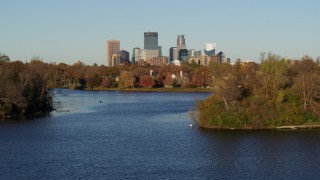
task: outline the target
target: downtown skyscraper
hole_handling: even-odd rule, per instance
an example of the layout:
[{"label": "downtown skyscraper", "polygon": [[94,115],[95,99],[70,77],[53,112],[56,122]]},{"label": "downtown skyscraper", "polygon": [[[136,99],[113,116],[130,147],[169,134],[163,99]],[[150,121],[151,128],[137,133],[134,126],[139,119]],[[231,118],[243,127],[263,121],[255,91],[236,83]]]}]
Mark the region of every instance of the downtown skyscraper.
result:
[{"label": "downtown skyscraper", "polygon": [[186,49],[187,47],[186,46],[185,39],[184,35],[178,35],[177,40],[177,48],[179,53],[180,49]]},{"label": "downtown skyscraper", "polygon": [[146,51],[146,57],[147,59],[155,57],[158,57],[162,55],[161,48],[162,47],[158,45],[158,32],[145,32],[144,35],[144,48]]},{"label": "downtown skyscraper", "polygon": [[107,43],[107,66],[111,67],[112,66],[118,66],[116,65],[120,64],[120,41],[118,40],[108,40]]}]

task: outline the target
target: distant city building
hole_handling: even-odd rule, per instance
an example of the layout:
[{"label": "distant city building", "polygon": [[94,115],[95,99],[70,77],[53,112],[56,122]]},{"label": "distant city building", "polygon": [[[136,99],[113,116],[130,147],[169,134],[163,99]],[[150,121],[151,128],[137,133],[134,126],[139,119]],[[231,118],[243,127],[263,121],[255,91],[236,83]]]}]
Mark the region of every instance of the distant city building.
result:
[{"label": "distant city building", "polygon": [[161,46],[158,45],[158,32],[145,32],[144,35],[144,48],[146,51],[146,55],[148,59],[154,57],[162,56]]},{"label": "distant city building", "polygon": [[158,49],[158,32],[145,32],[144,35],[144,49],[149,50],[153,50]]},{"label": "distant city building", "polygon": [[174,60],[178,60],[178,51],[177,47],[171,47],[169,51],[169,53],[170,57],[169,55],[170,62],[168,63],[172,63]]},{"label": "distant city building", "polygon": [[146,51],[146,59],[151,59],[149,58],[157,57],[161,56],[160,51],[156,49],[151,50],[153,49],[146,50],[148,49],[144,50]]},{"label": "distant city building", "polygon": [[1,57],[0,55],[0,62],[10,62],[10,58],[6,55],[2,55]]},{"label": "distant city building", "polygon": [[146,50],[144,49],[136,48],[134,52],[135,60],[135,62],[142,61],[140,60],[145,61],[146,61],[147,57],[146,59]]},{"label": "distant city building", "polygon": [[129,52],[124,50],[121,50],[120,53],[120,62],[122,65],[125,61],[129,62],[130,56],[129,57]]},{"label": "distant city building", "polygon": [[132,54],[131,63],[134,64],[136,60],[135,59],[135,50],[137,49],[141,49],[138,47],[134,47],[136,48],[133,48]]},{"label": "distant city building", "polygon": [[111,67],[112,66],[117,66],[120,62],[120,41],[118,40],[108,40],[107,43],[107,66]]},{"label": "distant city building", "polygon": [[113,54],[112,57],[110,66],[112,67],[117,66],[120,64],[120,54]]},{"label": "distant city building", "polygon": [[177,48],[179,53],[180,49],[186,49],[187,47],[185,42],[185,38],[184,35],[178,35],[177,40]]},{"label": "distant city building", "polygon": [[218,62],[221,63],[222,63],[226,62],[226,58],[224,53],[222,51],[217,54],[218,58]]},{"label": "distant city building", "polygon": [[213,56],[215,53],[216,47],[216,43],[205,43],[204,54],[208,56]]},{"label": "distant city building", "polygon": [[159,66],[166,65],[168,62],[168,57],[162,56],[158,57],[154,57],[150,59],[147,59],[147,63],[153,66]]},{"label": "distant city building", "polygon": [[179,60],[182,61],[188,61],[189,57],[189,54],[187,49],[180,49],[179,52]]},{"label": "distant city building", "polygon": [[189,51],[189,58],[200,58],[201,54],[201,50],[197,50],[191,49]]},{"label": "distant city building", "polygon": [[135,63],[139,65],[140,66],[145,66],[147,64],[145,60],[140,59],[140,60],[137,59]]},{"label": "distant city building", "polygon": [[206,55],[202,55],[200,58],[200,65],[205,66],[207,66],[211,64],[212,63],[219,63],[218,56],[216,53],[215,55],[211,56]]}]

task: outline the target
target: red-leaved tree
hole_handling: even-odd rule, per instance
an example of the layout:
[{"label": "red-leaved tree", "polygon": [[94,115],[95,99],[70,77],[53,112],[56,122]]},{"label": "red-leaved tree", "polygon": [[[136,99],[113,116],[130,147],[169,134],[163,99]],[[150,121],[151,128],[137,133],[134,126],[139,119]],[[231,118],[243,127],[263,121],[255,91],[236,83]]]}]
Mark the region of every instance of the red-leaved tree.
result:
[{"label": "red-leaved tree", "polygon": [[172,73],[168,72],[166,74],[166,79],[165,77],[163,84],[164,82],[165,87],[172,87],[173,84]]},{"label": "red-leaved tree", "polygon": [[148,88],[148,89],[153,87],[155,85],[155,81],[153,79],[150,75],[143,75],[140,79],[140,86]]}]

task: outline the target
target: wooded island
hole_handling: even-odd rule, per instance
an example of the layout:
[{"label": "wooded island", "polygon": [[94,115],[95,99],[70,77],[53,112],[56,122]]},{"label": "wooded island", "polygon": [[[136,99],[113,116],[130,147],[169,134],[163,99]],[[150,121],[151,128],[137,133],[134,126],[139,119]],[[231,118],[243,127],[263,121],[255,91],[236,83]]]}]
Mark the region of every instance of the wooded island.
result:
[{"label": "wooded island", "polygon": [[285,127],[304,127],[300,125],[307,127],[319,127],[320,118],[320,63],[313,61],[311,57],[306,56],[299,60],[294,60],[285,59],[273,54],[268,54],[266,58],[263,54],[261,60],[261,64],[236,62],[233,66],[226,64],[217,64],[212,67],[214,72],[213,89],[214,94],[207,99],[198,102],[195,115],[198,121],[199,127],[212,128],[235,129],[263,129]]}]

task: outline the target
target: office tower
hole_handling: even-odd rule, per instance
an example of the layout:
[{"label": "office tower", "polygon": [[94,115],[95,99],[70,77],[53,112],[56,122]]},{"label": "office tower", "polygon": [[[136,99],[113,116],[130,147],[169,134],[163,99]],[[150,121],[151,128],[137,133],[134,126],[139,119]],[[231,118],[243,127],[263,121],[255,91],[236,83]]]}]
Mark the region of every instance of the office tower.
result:
[{"label": "office tower", "polygon": [[189,58],[200,58],[201,54],[201,50],[197,50],[191,49],[189,51]]},{"label": "office tower", "polygon": [[129,62],[129,56],[130,58],[129,53],[130,52],[123,50],[121,50],[120,53],[120,62],[121,64],[125,62],[125,61]]},{"label": "office tower", "polygon": [[117,66],[120,64],[120,54],[113,54],[111,58],[111,62],[110,66],[112,67]]},{"label": "office tower", "polygon": [[226,61],[225,55],[222,51],[217,54],[218,58],[218,62],[221,63],[227,62]]},{"label": "office tower", "polygon": [[171,47],[169,51],[170,58],[170,62],[168,63],[172,63],[174,60],[178,60],[178,51],[177,47]]},{"label": "office tower", "polygon": [[184,49],[188,48],[186,47],[184,35],[178,35],[177,40],[177,45],[178,53],[180,49]]},{"label": "office tower", "polygon": [[157,50],[158,48],[158,32],[145,32],[144,35],[144,49],[149,50]]},{"label": "office tower", "polygon": [[120,62],[120,41],[118,40],[108,40],[107,43],[107,66],[117,66]]},{"label": "office tower", "polygon": [[135,48],[134,54],[135,58],[135,62],[142,61],[146,61],[146,50],[145,49]]},{"label": "office tower", "polygon": [[146,57],[147,59],[160,56],[162,55],[161,48],[161,46],[158,46],[158,32],[145,32],[144,35],[144,48],[146,51]]},{"label": "office tower", "polygon": [[205,43],[204,54],[208,56],[212,56],[215,55],[216,43]]},{"label": "office tower", "polygon": [[179,60],[182,61],[188,61],[189,57],[189,54],[187,49],[180,49],[179,52]]},{"label": "office tower", "polygon": [[134,59],[136,59],[135,56],[135,50],[137,49],[141,49],[138,47],[134,47],[136,48],[133,48],[132,54],[131,63],[134,64],[136,60]]}]

